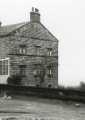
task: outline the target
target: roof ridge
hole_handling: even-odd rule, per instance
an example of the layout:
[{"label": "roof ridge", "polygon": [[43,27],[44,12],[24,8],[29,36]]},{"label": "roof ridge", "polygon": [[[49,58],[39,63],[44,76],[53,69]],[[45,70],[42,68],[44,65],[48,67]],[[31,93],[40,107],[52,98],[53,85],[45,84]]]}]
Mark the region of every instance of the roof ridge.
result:
[{"label": "roof ridge", "polygon": [[1,28],[4,27],[8,27],[18,25],[28,23],[26,22],[19,22],[21,23],[16,23],[12,24],[2,25]]}]

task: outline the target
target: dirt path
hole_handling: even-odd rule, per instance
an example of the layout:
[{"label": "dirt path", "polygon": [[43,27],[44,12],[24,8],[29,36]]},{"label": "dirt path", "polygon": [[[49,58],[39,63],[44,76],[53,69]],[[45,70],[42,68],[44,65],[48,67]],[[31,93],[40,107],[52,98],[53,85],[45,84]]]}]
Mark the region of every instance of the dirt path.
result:
[{"label": "dirt path", "polygon": [[[52,100],[36,98],[28,97],[30,98],[24,99],[26,98],[20,99],[22,98],[14,99],[9,99],[11,100],[3,99],[1,97],[0,102],[0,117],[9,117],[7,116],[14,117],[19,117],[18,119],[22,120],[23,118],[23,120],[27,119],[29,120],[28,117],[31,119],[32,118],[43,118],[47,120],[53,118],[52,120],[85,120],[85,104],[80,104],[80,105],[77,103],[68,102],[68,103],[57,100]],[[49,119],[46,119],[47,118]]]}]

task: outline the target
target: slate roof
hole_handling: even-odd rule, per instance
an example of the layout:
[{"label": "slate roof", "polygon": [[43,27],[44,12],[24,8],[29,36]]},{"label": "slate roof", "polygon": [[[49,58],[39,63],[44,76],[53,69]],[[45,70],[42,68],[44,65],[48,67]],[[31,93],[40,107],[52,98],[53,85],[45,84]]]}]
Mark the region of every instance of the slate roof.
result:
[{"label": "slate roof", "polygon": [[10,25],[8,25],[0,27],[0,37],[8,35],[13,32],[21,29],[24,27],[26,27],[24,29],[26,30],[22,30],[21,35],[24,36],[25,34],[25,36],[37,39],[46,39],[44,40],[48,39],[46,40],[52,40],[57,41],[55,40],[59,41],[54,37],[56,36],[52,36],[54,35],[50,33],[52,32],[48,32],[50,31],[46,28],[45,27],[45,26],[40,23],[32,22],[34,23],[30,22],[24,22],[22,23]]},{"label": "slate roof", "polygon": [[4,36],[9,34],[11,32],[17,29],[26,24],[25,22],[16,24],[1,26],[0,29],[0,36]]}]

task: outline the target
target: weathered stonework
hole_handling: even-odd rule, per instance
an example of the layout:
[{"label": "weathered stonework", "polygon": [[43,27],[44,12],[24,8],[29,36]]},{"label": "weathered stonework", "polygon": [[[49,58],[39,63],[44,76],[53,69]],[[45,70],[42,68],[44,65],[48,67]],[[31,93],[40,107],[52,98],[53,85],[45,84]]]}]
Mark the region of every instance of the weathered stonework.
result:
[{"label": "weathered stonework", "polygon": [[[42,87],[57,87],[58,85],[58,41],[39,21],[29,21],[31,22],[24,23],[20,25],[17,24],[15,28],[13,29],[14,26],[13,25],[9,27],[1,27],[0,30],[0,59],[9,57],[8,58],[10,59],[10,76],[14,74],[20,74],[20,72],[25,72],[25,74],[26,75],[22,76],[22,80],[21,85],[31,86],[35,86],[38,85]],[[20,49],[24,49],[24,52],[26,52],[22,54],[20,53]],[[42,76],[35,75],[35,73],[36,71],[41,73],[38,73]],[[21,71],[21,70],[24,66],[24,70]],[[11,28],[13,30],[7,30]],[[50,69],[50,74],[48,73],[49,71]],[[37,14],[35,11],[34,14]],[[49,51],[50,49],[50,53],[49,55]]]}]

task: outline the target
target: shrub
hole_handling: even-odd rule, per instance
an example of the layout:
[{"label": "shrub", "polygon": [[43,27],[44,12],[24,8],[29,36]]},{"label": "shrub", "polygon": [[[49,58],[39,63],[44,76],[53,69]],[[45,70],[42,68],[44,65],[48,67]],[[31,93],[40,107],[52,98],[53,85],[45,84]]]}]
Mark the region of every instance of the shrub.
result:
[{"label": "shrub", "polygon": [[21,76],[16,74],[17,75],[12,75],[7,78],[7,84],[12,85],[21,85]]}]

